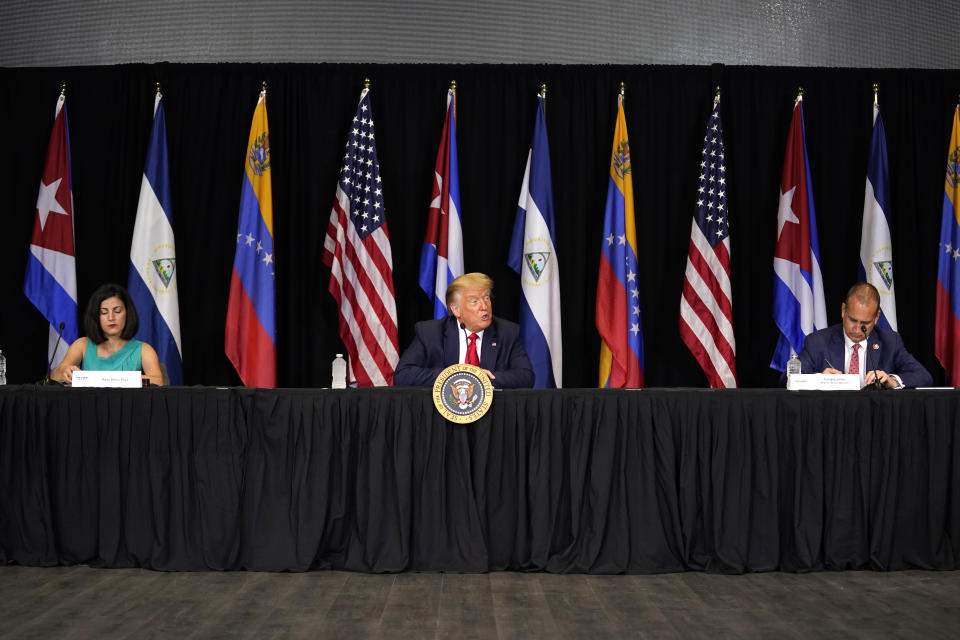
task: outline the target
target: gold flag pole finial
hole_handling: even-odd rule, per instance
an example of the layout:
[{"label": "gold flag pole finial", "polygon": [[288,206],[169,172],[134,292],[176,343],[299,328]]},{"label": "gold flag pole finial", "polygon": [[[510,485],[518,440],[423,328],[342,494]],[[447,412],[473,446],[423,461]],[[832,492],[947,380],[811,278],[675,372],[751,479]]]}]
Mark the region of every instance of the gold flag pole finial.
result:
[{"label": "gold flag pole finial", "polygon": [[161,94],[161,86],[159,82],[156,82],[156,90],[155,92],[157,95]]},{"label": "gold flag pole finial", "polygon": [[540,97],[544,99],[545,101],[547,94],[547,85],[546,83],[542,83],[540,87]]},{"label": "gold flag pole finial", "polygon": [[61,90],[60,95],[64,97],[65,97],[66,93],[66,87],[67,87],[66,83],[63,83],[61,86]]},{"label": "gold flag pole finial", "polygon": [[622,97],[626,96],[625,95],[625,83],[621,81],[619,88],[619,95]]},{"label": "gold flag pole finial", "polygon": [[450,91],[454,92],[455,93],[457,88],[457,84],[456,80],[452,80],[450,84]]},{"label": "gold flag pole finial", "polygon": [[265,98],[266,97],[267,89],[267,83],[264,79],[261,84],[261,89],[260,94],[261,98]]},{"label": "gold flag pole finial", "polygon": [[716,107],[720,100],[721,93],[721,89],[720,85],[716,85],[715,90],[714,100],[713,103],[714,107]]},{"label": "gold flag pole finial", "polygon": [[797,104],[803,101],[804,90],[802,86],[799,86],[798,89],[796,100]]},{"label": "gold flag pole finial", "polygon": [[371,81],[369,77],[365,77],[363,83],[364,89],[369,90],[371,86]]},{"label": "gold flag pole finial", "polygon": [[873,102],[874,107],[878,107],[879,106],[878,99],[878,95],[879,87],[877,83],[873,83],[872,87],[874,98],[874,104]]}]

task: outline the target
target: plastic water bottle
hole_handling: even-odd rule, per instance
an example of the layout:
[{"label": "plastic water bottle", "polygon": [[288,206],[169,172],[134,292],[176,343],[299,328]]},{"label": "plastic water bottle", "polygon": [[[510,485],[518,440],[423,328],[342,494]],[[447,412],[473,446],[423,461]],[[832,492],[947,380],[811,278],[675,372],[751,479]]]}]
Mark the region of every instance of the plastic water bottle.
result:
[{"label": "plastic water bottle", "polygon": [[332,381],[331,388],[336,389],[346,389],[346,374],[347,364],[342,355],[343,354],[337,353],[332,365]]},{"label": "plastic water bottle", "polygon": [[788,362],[786,366],[786,374],[788,377],[792,375],[801,373],[801,363],[796,353],[792,352],[791,357]]},{"label": "plastic water bottle", "polygon": [[7,385],[6,374],[6,359],[1,349],[0,352],[0,385]]}]

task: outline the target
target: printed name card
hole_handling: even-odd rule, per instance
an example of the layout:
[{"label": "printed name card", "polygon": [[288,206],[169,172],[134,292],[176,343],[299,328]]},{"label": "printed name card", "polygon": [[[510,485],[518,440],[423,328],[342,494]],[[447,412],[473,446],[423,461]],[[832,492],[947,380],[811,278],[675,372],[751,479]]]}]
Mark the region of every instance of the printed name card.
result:
[{"label": "printed name card", "polygon": [[817,373],[813,374],[795,374],[788,376],[787,390],[817,390],[821,391],[844,390],[850,390],[857,391],[861,389],[859,375],[853,374],[828,374]]},{"label": "printed name card", "polygon": [[138,371],[88,371],[78,370],[73,372],[72,381],[72,387],[107,387],[130,388],[142,388],[142,382],[141,373]]}]

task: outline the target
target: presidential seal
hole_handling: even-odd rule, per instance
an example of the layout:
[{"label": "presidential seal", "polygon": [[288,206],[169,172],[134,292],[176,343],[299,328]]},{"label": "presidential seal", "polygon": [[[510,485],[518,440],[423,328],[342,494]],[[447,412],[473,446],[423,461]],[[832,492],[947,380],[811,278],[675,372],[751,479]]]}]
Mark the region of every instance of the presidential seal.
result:
[{"label": "presidential seal", "polygon": [[471,423],[481,418],[488,410],[493,400],[493,389],[489,377],[478,367],[466,364],[456,364],[448,367],[439,374],[433,386],[433,399],[438,412],[449,421],[461,424]]}]

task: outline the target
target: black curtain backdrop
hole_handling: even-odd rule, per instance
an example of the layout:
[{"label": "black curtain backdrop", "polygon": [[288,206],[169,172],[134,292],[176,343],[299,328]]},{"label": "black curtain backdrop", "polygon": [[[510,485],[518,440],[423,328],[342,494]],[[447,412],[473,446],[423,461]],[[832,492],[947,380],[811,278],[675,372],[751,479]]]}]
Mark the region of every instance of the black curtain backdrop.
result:
[{"label": "black curtain backdrop", "polygon": [[165,99],[179,277],[185,377],[187,384],[240,384],[222,349],[246,140],[261,81],[268,82],[277,262],[278,366],[280,386],[328,386],[333,353],[344,350],[338,336],[336,307],[326,289],[330,271],[321,262],[322,244],[348,130],[365,75],[372,79],[372,100],[392,247],[401,345],[408,343],[414,322],[429,316],[429,304],[417,284],[417,271],[448,84],[458,82],[458,132],[466,270],[487,272],[496,280],[496,314],[516,319],[520,292],[518,279],[505,262],[533,125],[536,92],[543,81],[549,85],[547,111],[562,281],[565,386],[595,386],[599,340],[594,325],[595,287],[618,85],[625,81],[627,118],[633,158],[647,380],[648,386],[706,386],[706,377],[678,337],[677,318],[703,136],[716,84],[722,87],[733,261],[734,319],[741,386],[775,386],[778,375],[768,367],[777,337],[771,311],[772,259],[784,145],[797,86],[805,88],[806,131],[829,317],[837,321],[844,291],[855,280],[871,124],[872,84],[878,82],[889,150],[899,326],[907,346],[941,383],[944,375],[933,354],[936,267],[945,160],[960,71],[744,67],[244,64],[163,64],[94,67],[1,69],[0,120],[6,124],[6,151],[0,159],[4,199],[0,337],[11,383],[41,379],[45,364],[47,324],[21,292],[38,187],[60,83],[67,82],[74,190],[78,288],[81,310],[94,287],[106,281],[127,282],[130,244],[152,114],[155,83],[161,83]]}]

